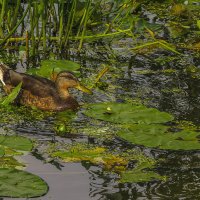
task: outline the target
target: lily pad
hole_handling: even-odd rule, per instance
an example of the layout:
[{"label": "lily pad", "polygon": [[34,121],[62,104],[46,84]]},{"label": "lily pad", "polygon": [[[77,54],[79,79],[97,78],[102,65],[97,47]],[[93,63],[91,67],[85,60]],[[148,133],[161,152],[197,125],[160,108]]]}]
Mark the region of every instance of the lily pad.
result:
[{"label": "lily pad", "polygon": [[127,171],[121,173],[121,177],[120,182],[124,183],[131,182],[145,182],[153,180],[161,180],[165,179],[164,177],[152,171],[148,171],[134,170],[135,169]]},{"label": "lily pad", "polygon": [[10,168],[14,169],[12,168],[23,169],[21,168],[25,167],[25,165],[21,163],[14,158],[10,156],[2,156],[4,157],[0,157],[0,168],[7,168],[12,169]]},{"label": "lily pad", "polygon": [[32,144],[31,140],[30,140],[27,138],[20,136],[14,136],[0,135],[0,145],[3,146],[9,147],[14,149],[17,150],[26,151],[30,151],[32,148]]},{"label": "lily pad", "polygon": [[37,176],[27,172],[18,170],[16,169],[11,169],[3,168],[1,169],[0,170],[0,196],[2,197],[6,197],[25,198],[36,197],[41,196],[47,193],[48,189],[48,185],[40,178]]},{"label": "lily pad", "polygon": [[4,157],[5,151],[3,147],[2,147],[0,147],[0,159],[3,155]]},{"label": "lily pad", "polygon": [[30,74],[36,75],[48,78],[50,78],[52,74],[52,72],[58,73],[65,70],[72,72],[76,75],[80,75],[80,72],[78,70],[80,69],[80,65],[79,64],[72,61],[66,60],[43,60],[41,63],[41,67],[38,69],[33,68],[28,70],[27,72]]},{"label": "lily pad", "polygon": [[157,148],[164,149],[181,150],[179,149],[186,150],[191,150],[200,149],[200,145],[198,137],[199,137],[200,133],[195,131],[188,130],[184,130],[177,132],[169,132],[167,131],[169,127],[159,124],[135,124],[126,129],[122,130],[117,133],[117,135],[126,140],[134,144],[142,145],[144,146]]},{"label": "lily pad", "polygon": [[68,162],[76,162],[85,161],[89,161],[93,163],[96,163],[98,159],[96,158],[105,154],[106,149],[101,147],[96,147],[92,148],[86,145],[82,144],[78,144],[75,146],[71,146],[67,151],[67,149],[64,151],[57,151],[55,152],[50,156],[54,157],[58,157],[62,159],[63,161]]},{"label": "lily pad", "polygon": [[109,103],[103,103],[91,104],[89,105],[87,110],[83,113],[87,115],[87,116],[106,121],[123,124],[142,123],[150,124],[151,123],[162,123],[167,122],[173,120],[173,116],[165,112],[161,112],[158,110],[154,108],[147,108],[147,107],[143,105],[139,105],[128,103],[111,103],[107,102]]}]

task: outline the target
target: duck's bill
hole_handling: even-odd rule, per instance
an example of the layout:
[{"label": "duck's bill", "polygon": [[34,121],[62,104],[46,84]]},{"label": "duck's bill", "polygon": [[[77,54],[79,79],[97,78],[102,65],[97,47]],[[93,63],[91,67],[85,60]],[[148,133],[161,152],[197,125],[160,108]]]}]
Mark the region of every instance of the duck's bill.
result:
[{"label": "duck's bill", "polygon": [[84,86],[79,83],[76,87],[77,89],[81,91],[89,94],[93,94],[93,92],[91,90]]}]

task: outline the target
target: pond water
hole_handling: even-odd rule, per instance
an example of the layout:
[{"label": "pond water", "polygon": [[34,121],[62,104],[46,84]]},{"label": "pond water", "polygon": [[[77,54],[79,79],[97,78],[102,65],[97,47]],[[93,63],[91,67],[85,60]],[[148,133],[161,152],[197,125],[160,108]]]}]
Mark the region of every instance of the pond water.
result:
[{"label": "pond water", "polygon": [[[77,114],[78,118],[74,121],[69,123],[76,131],[75,135],[67,133],[63,133],[64,137],[56,136],[53,126],[56,120],[55,116],[42,120],[32,122],[26,121],[20,124],[7,125],[16,132],[39,141],[39,146],[30,154],[23,157],[23,161],[27,164],[26,170],[42,177],[49,184],[49,191],[44,197],[34,198],[39,200],[54,199],[64,200],[65,199],[75,200],[79,199],[86,200],[93,199],[110,200],[114,199],[119,200],[128,200],[136,199],[140,200],[147,199],[198,199],[200,192],[200,181],[199,162],[200,156],[199,151],[183,151],[161,150],[132,145],[118,138],[107,142],[102,139],[85,135],[82,128],[90,126],[97,126],[96,122],[82,114],[83,107]],[[138,98],[142,99],[145,104],[173,114],[178,120],[187,120],[192,121],[198,125],[199,121],[198,109],[199,107],[197,100],[199,96],[198,83],[188,76],[183,80],[184,75],[180,72],[170,73],[159,72],[156,74],[147,73],[143,74],[136,73],[145,69],[147,65],[142,57],[138,55],[132,64],[132,58],[128,59],[120,58],[117,67],[113,67],[112,71],[107,74],[103,80],[107,85],[105,90],[94,89],[92,97],[78,92],[73,93],[81,103],[86,104],[96,102],[112,101],[123,102],[127,99]],[[43,151],[44,146],[56,141],[67,144],[76,141],[85,141],[91,143],[103,143],[112,149],[125,148],[134,148],[138,149],[148,156],[156,159],[160,158],[164,160],[156,166],[155,171],[168,177],[166,181],[153,181],[138,183],[119,183],[115,174],[104,173],[103,169],[90,163],[63,163],[59,161],[49,159]],[[81,70],[84,77],[95,76],[96,70],[99,66],[99,61],[91,59],[87,59],[84,56],[76,59],[82,66]],[[98,126],[108,126],[103,122],[99,122]],[[190,94],[191,84],[194,92]],[[177,87],[179,91],[170,92]],[[145,62],[141,68],[141,61]],[[108,134],[112,130],[107,130]],[[7,200],[10,198],[2,198]],[[113,77],[113,70],[115,75]]]}]

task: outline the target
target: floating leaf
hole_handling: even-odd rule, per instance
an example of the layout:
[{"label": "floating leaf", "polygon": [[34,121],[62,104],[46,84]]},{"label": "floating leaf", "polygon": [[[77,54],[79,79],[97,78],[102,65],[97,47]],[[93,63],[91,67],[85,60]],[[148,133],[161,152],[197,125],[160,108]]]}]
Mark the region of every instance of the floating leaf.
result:
[{"label": "floating leaf", "polygon": [[21,168],[25,166],[25,165],[21,163],[14,158],[10,156],[2,156],[4,157],[0,157],[0,168],[10,168],[8,169],[13,168]]},{"label": "floating leaf", "polygon": [[6,106],[14,101],[18,95],[21,89],[22,83],[22,82],[18,84],[12,91],[1,103],[2,105]]},{"label": "floating leaf", "polygon": [[104,154],[106,150],[105,148],[98,147],[94,147],[92,148],[88,146],[81,144],[76,145],[78,146],[72,146],[66,151],[58,151],[53,153],[52,156],[54,157],[58,157],[62,159],[63,161],[68,162],[79,162],[84,160],[85,161],[89,161],[93,163],[96,163],[95,158],[102,156],[103,152]]},{"label": "floating leaf", "polygon": [[90,104],[87,110],[83,113],[89,116],[98,119],[111,122],[124,124],[135,123],[148,123],[146,124],[153,123],[162,123],[167,122],[173,120],[173,116],[165,112],[161,112],[154,108],[147,108],[146,106],[142,105],[137,105],[129,103],[111,103],[107,102],[109,103],[104,103]]},{"label": "floating leaf", "polygon": [[11,169],[4,168],[0,169],[0,196],[6,197],[25,198],[36,197],[41,196],[47,193],[48,189],[47,185],[42,179],[37,176],[27,172],[18,170],[16,169]]},{"label": "floating leaf", "polygon": [[120,137],[134,144],[143,145],[149,147],[159,148],[161,149],[186,150],[191,150],[200,149],[200,144],[198,140],[199,132],[191,131],[187,130],[183,130],[179,132],[169,132],[167,131],[169,127],[159,124],[149,124],[151,125],[143,124],[135,124],[126,129],[122,130],[117,133]]},{"label": "floating leaf", "polygon": [[41,67],[38,69],[32,69],[28,70],[28,73],[31,74],[40,76],[48,78],[50,78],[52,74],[52,72],[58,73],[65,70],[75,73],[77,75],[79,75],[81,73],[77,71],[80,69],[80,65],[72,61],[66,60],[45,60],[41,62]]},{"label": "floating leaf", "polygon": [[200,30],[200,20],[197,20],[197,26]]},{"label": "floating leaf", "polygon": [[146,171],[138,170],[132,169],[134,170],[125,171],[121,173],[121,177],[120,182],[124,183],[131,182],[145,182],[153,180],[161,180],[159,179],[163,180],[164,178],[164,177],[152,171]]},{"label": "floating leaf", "polygon": [[0,135],[0,145],[3,146],[9,147],[14,149],[17,150],[26,151],[30,151],[32,148],[32,143],[30,139],[20,136],[12,136]]},{"label": "floating leaf", "polygon": [[3,147],[0,147],[0,157],[1,157],[5,155],[5,151]]}]

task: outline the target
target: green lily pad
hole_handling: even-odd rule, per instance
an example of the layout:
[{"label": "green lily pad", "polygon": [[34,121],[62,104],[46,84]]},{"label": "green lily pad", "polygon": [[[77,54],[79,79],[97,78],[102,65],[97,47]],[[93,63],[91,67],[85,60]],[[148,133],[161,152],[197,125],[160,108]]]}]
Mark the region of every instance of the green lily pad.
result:
[{"label": "green lily pad", "polygon": [[102,147],[93,147],[93,148],[83,144],[78,144],[74,146],[70,146],[69,149],[64,150],[66,151],[57,151],[55,152],[50,156],[54,157],[58,157],[62,159],[63,161],[68,162],[76,162],[85,161],[89,161],[96,164],[96,162],[99,162],[97,158],[96,160],[97,157],[101,157],[105,155],[105,153],[106,149]]},{"label": "green lily pad", "polygon": [[11,169],[3,168],[1,169],[0,170],[0,196],[2,197],[6,197],[25,198],[36,197],[41,196],[47,193],[48,189],[47,185],[42,179],[37,176],[27,172],[18,170],[16,169]]},{"label": "green lily pad", "polygon": [[51,77],[52,72],[58,73],[65,70],[72,72],[76,75],[80,75],[80,72],[78,70],[80,69],[80,65],[72,61],[66,60],[43,60],[41,63],[41,67],[38,69],[33,68],[28,70],[27,72],[30,74],[36,75],[48,78]]},{"label": "green lily pad", "polygon": [[188,130],[184,130],[177,132],[169,132],[167,131],[169,127],[159,124],[135,124],[133,125],[132,125],[127,129],[122,130],[117,133],[117,135],[126,140],[132,143],[149,147],[164,149],[181,150],[179,149],[186,150],[191,150],[200,149],[200,145],[198,137],[199,137],[200,133],[195,131]]},{"label": "green lily pad", "polygon": [[27,138],[20,136],[10,135],[12,136],[4,135],[0,135],[0,196],[5,197],[17,197],[24,198],[41,196],[47,193],[48,189],[48,187],[46,183],[40,178],[39,177],[24,171],[17,170],[16,168],[18,168],[22,169],[25,165],[21,163],[12,156],[23,154],[22,153],[17,151],[30,151],[32,148],[32,142]]},{"label": "green lily pad", "polygon": [[5,151],[3,147],[0,147],[0,157],[1,157],[5,155]]},{"label": "green lily pad", "polygon": [[14,136],[0,135],[0,145],[3,146],[9,147],[16,150],[26,151],[30,151],[32,148],[32,143],[30,139],[20,136]]},{"label": "green lily pad", "polygon": [[125,171],[121,173],[121,177],[120,182],[124,183],[131,182],[129,183],[134,182],[145,182],[153,180],[163,180],[166,178],[152,171],[148,171],[136,170],[134,169],[132,170]]},{"label": "green lily pad", "polygon": [[10,156],[2,156],[4,157],[0,157],[0,168],[10,168],[8,169],[15,168],[20,168],[20,169],[24,167],[25,167],[25,165],[21,163],[14,158]]},{"label": "green lily pad", "polygon": [[142,123],[150,124],[151,123],[162,123],[167,122],[173,120],[173,116],[165,112],[161,112],[154,108],[147,108],[147,107],[143,105],[139,105],[128,103],[111,103],[107,102],[109,103],[101,103],[93,104],[89,105],[87,110],[83,113],[87,115],[87,116],[106,121],[123,124]]}]

